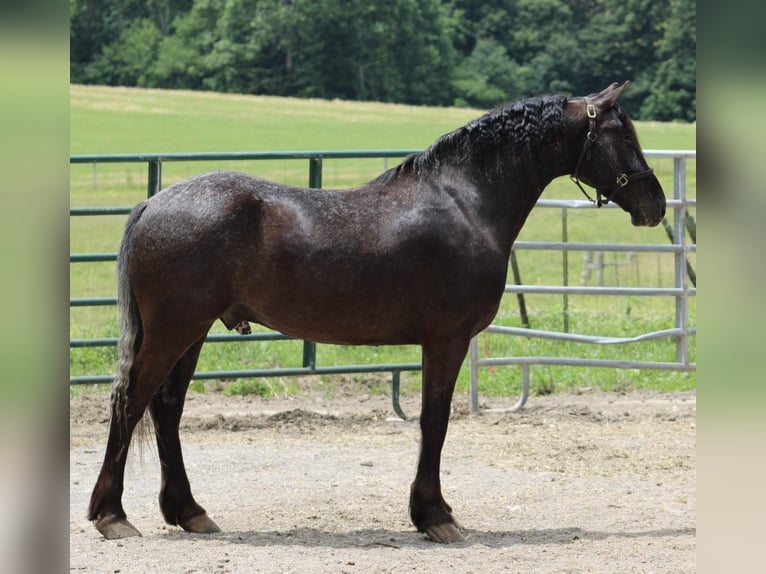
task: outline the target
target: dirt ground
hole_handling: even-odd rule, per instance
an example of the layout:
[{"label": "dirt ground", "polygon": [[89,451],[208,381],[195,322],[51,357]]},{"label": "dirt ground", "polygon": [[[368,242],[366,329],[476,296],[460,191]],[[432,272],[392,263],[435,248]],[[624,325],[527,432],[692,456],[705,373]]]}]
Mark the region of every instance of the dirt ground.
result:
[{"label": "dirt ground", "polygon": [[[442,461],[443,493],[464,528],[467,541],[448,546],[431,543],[410,524],[407,505],[419,447],[418,420],[396,420],[387,397],[358,391],[328,398],[306,394],[296,398],[228,397],[220,393],[190,394],[181,427],[185,459],[194,494],[223,531],[213,535],[192,535],[163,523],[157,503],[160,479],[156,451],[152,446],[130,456],[123,501],[130,520],[144,536],[106,542],[85,517],[88,500],[102,460],[107,431],[108,397],[102,393],[73,397],[70,404],[70,572],[80,573],[383,572],[687,573],[696,571],[696,394],[688,393],[663,394],[640,392],[617,394],[594,392],[533,396],[519,413],[500,412],[514,401],[483,397],[484,414],[469,415],[465,396],[456,398]],[[410,416],[420,409],[417,397],[405,397],[401,405]]]}]

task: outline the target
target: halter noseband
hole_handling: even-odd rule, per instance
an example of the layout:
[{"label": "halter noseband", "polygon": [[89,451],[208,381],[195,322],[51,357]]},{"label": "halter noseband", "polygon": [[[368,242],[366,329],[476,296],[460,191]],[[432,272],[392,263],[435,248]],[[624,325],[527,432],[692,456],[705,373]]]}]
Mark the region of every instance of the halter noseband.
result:
[{"label": "halter noseband", "polygon": [[584,97],[589,126],[587,134],[577,163],[574,172],[570,175],[570,179],[576,184],[588,200],[600,207],[609,202],[609,198],[605,197],[602,200],[602,194],[600,189],[596,188],[597,200],[593,200],[580,183],[579,176],[580,170],[583,162],[586,158],[590,160],[593,144],[595,144],[603,157],[607,162],[616,178],[616,184],[622,189],[632,181],[647,177],[653,173],[653,169],[651,168],[629,175],[619,169],[614,162],[606,152],[603,146],[596,130],[596,106],[590,102],[589,98]]}]

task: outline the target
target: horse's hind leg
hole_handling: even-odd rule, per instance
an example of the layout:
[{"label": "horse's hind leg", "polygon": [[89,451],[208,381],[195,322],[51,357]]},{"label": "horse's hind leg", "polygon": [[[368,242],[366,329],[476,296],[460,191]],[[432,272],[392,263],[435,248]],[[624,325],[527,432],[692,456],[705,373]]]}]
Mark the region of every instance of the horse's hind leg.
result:
[{"label": "horse's hind leg", "polygon": [[167,523],[180,526],[186,531],[198,533],[218,532],[219,528],[207,515],[204,509],[194,500],[184,465],[179,435],[179,424],[189,383],[195,369],[204,340],[203,336],[181,357],[174,367],[169,377],[151,401],[150,409],[154,422],[162,475],[162,484],[159,499],[162,513]]},{"label": "horse's hind leg", "polygon": [[420,424],[422,435],[421,450],[415,479],[411,485],[410,514],[413,522],[420,532],[425,532],[432,541],[446,543],[459,541],[464,539],[451,512],[451,508],[442,497],[440,481],[440,458],[447,430],[452,396],[458,373],[467,351],[468,341],[461,338],[432,343],[423,346],[423,372],[422,405]]},{"label": "horse's hind leg", "polygon": [[[109,434],[103,464],[91,497],[88,519],[95,521],[96,529],[109,539],[140,536],[140,532],[127,520],[121,501],[124,482],[124,473],[130,442],[136,426],[143,416],[148,405],[152,398],[169,375],[171,370],[188,348],[189,344],[176,340],[161,331],[153,337],[149,336],[149,328],[143,335],[126,381],[113,391]],[[192,336],[190,341],[196,341],[207,332],[209,325]]]}]

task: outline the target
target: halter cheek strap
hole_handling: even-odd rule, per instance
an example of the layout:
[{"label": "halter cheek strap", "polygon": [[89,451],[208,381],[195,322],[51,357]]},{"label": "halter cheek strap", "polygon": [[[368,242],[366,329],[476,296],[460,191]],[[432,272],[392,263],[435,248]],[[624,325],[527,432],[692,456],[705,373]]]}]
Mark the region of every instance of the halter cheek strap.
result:
[{"label": "halter cheek strap", "polygon": [[579,178],[580,170],[584,160],[590,160],[592,153],[592,149],[594,144],[609,165],[616,178],[615,183],[619,188],[623,188],[633,181],[647,177],[653,173],[653,169],[649,168],[629,175],[619,169],[606,151],[598,136],[596,128],[596,108],[594,104],[590,102],[589,98],[585,97],[586,111],[589,125],[585,140],[574,171],[569,177],[579,188],[588,200],[600,207],[609,202],[609,198],[603,197],[600,189],[596,189],[597,198],[595,202],[581,185]]}]

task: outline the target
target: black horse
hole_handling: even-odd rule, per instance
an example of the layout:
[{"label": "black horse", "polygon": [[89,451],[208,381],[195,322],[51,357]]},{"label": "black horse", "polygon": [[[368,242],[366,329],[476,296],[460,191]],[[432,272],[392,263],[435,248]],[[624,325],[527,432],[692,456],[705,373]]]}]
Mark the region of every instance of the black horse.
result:
[{"label": "black horse", "polygon": [[437,140],[424,152],[411,156],[363,187],[329,192],[291,187],[233,172],[211,172],[177,183],[135,207],[128,221],[118,256],[119,300],[123,328],[119,343],[119,365],[113,389],[109,435],[104,462],[90,501],[89,517],[107,539],[141,535],[128,521],[121,502],[126,458],[133,431],[148,407],[154,425],[162,473],[160,505],[165,521],[191,532],[216,532],[219,528],[193,498],[183,462],[178,430],[187,388],[208,330],[219,317],[229,329],[246,319],[303,340],[350,345],[420,344],[423,366],[420,457],[410,496],[410,516],[416,528],[438,542],[452,542],[463,538],[440,488],[440,460],[456,378],[472,337],[489,325],[497,311],[504,289],[511,246],[544,188],[557,176],[568,174],[597,189],[599,201],[612,201],[630,213],[634,225],[656,226],[665,214],[665,199],[660,185],[644,159],[630,118],[616,102],[626,85],[613,84],[600,93],[573,99],[557,96],[536,97],[496,109]]}]

